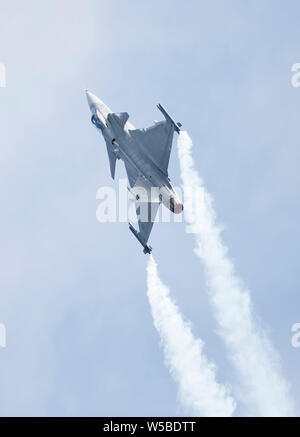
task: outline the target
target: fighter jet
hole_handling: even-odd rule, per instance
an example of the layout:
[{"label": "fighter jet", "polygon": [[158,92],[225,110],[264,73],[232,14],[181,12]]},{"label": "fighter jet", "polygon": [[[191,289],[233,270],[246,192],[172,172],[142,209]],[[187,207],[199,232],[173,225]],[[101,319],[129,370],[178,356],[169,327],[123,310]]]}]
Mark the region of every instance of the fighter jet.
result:
[{"label": "fighter jet", "polygon": [[161,105],[156,105],[166,120],[158,122],[146,129],[136,129],[128,120],[130,115],[126,112],[114,113],[97,97],[86,89],[86,94],[91,113],[91,122],[102,134],[105,140],[109,159],[111,177],[115,177],[116,160],[121,159],[124,163],[127,174],[129,185],[128,189],[133,195],[138,220],[139,232],[129,222],[129,228],[141,244],[145,254],[151,254],[152,248],[147,243],[151,232],[157,211],[161,203],[177,215],[182,212],[183,206],[172,186],[168,174],[168,168],[174,132],[180,133],[181,124],[175,122]]}]

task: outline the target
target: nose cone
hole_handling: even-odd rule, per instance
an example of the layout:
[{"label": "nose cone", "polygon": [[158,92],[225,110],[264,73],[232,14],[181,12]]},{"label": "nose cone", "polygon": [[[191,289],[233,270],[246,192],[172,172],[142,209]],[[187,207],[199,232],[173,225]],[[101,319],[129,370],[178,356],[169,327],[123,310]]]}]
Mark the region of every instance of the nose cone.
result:
[{"label": "nose cone", "polygon": [[106,119],[109,113],[112,113],[112,111],[96,96],[88,90],[86,90],[86,93],[87,99],[91,112],[94,113],[97,111],[101,114],[104,119]]},{"label": "nose cone", "polygon": [[94,112],[97,107],[98,103],[99,103],[99,99],[93,94],[88,90],[86,90],[86,93],[88,104],[90,108],[91,112]]}]

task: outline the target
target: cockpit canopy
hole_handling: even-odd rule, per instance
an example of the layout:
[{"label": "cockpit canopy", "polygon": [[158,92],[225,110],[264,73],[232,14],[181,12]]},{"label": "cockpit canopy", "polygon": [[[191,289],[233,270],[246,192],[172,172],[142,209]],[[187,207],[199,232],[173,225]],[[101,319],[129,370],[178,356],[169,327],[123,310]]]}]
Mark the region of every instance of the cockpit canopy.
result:
[{"label": "cockpit canopy", "polygon": [[98,128],[102,130],[103,130],[104,127],[102,123],[97,116],[98,115],[93,114],[91,118],[91,122]]}]

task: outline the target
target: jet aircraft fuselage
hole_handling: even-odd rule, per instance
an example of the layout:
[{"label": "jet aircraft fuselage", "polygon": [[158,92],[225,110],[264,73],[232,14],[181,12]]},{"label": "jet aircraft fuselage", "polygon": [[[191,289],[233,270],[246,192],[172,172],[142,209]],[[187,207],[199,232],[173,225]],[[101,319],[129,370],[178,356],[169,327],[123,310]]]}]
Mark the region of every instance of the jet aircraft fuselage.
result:
[{"label": "jet aircraft fuselage", "polygon": [[[105,140],[109,157],[111,174],[114,179],[116,160],[120,159],[124,162],[130,186],[129,190],[134,194],[139,222],[140,232],[136,231],[130,224],[130,229],[142,244],[146,253],[151,253],[151,248],[146,244],[150,234],[158,207],[161,202],[174,213],[178,214],[183,210],[183,206],[170,182],[167,170],[174,131],[179,132],[181,125],[174,122],[164,109],[159,104],[158,106],[165,116],[165,121],[157,122],[148,129],[136,129],[128,120],[129,116],[127,112],[119,113],[113,113],[103,102],[87,90],[87,99],[92,115],[91,120],[93,124],[102,134]],[[143,205],[151,205],[151,218],[148,214],[148,208],[146,207],[147,215],[141,218],[141,209]],[[138,188],[143,189],[143,194],[139,193]]]}]

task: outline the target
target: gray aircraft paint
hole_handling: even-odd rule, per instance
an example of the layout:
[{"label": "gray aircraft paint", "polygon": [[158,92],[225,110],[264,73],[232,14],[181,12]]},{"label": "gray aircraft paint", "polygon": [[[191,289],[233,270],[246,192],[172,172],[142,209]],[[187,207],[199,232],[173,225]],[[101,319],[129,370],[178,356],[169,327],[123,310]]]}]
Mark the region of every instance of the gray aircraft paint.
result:
[{"label": "gray aircraft paint", "polygon": [[97,97],[90,92],[86,91],[87,99],[92,115],[91,120],[95,127],[100,130],[105,140],[109,159],[111,175],[114,180],[116,161],[120,158],[124,163],[127,174],[130,190],[134,195],[139,228],[139,232],[129,223],[129,228],[144,248],[144,253],[151,253],[152,248],[147,244],[159,205],[162,203],[174,213],[182,212],[183,206],[173,188],[168,175],[168,167],[172,144],[174,131],[179,133],[181,124],[174,122],[162,106],[158,104],[158,108],[163,114],[166,120],[158,122],[146,129],[136,129],[128,120],[130,115],[126,112],[114,113]]}]

